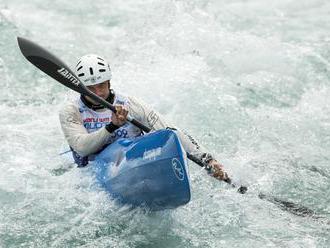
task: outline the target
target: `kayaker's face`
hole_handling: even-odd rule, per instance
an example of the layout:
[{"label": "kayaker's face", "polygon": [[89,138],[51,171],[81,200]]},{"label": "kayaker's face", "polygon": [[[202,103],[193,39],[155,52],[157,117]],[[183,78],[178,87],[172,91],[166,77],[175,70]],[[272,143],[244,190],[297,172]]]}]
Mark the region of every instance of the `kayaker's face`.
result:
[{"label": "kayaker's face", "polygon": [[[98,96],[104,99],[105,99],[109,96],[110,90],[110,82],[109,80],[102,83],[96,85],[88,86],[87,87],[88,89]],[[94,104],[96,104],[98,103],[92,100],[92,99],[87,96],[86,97],[87,99]]]}]

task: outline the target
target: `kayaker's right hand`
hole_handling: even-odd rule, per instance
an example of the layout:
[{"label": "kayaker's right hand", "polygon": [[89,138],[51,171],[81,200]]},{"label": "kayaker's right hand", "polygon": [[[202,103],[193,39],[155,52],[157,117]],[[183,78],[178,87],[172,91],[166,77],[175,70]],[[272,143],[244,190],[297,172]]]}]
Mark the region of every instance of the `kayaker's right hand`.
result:
[{"label": "kayaker's right hand", "polygon": [[121,126],[125,124],[127,120],[128,111],[124,106],[120,105],[116,105],[115,107],[116,109],[116,113],[113,113],[111,117],[112,121],[113,124],[117,126]]},{"label": "kayaker's right hand", "polygon": [[209,165],[211,169],[211,175],[219,180],[226,181],[224,182],[231,183],[231,181],[228,175],[224,170],[223,165],[221,164],[217,161],[213,159],[208,163],[208,167]]}]

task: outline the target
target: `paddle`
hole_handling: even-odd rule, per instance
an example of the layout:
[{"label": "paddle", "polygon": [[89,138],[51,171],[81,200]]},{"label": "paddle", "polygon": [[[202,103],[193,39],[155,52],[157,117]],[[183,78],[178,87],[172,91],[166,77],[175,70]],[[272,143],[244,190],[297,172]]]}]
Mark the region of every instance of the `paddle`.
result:
[{"label": "paddle", "polygon": [[[18,43],[21,51],[27,60],[51,77],[62,84],[77,92],[88,96],[97,102],[108,108],[114,112],[116,112],[115,107],[86,88],[69,68],[69,67],[56,57],[45,49],[34,43],[24,38],[18,37]],[[312,216],[314,212],[304,207],[297,204],[281,200],[277,198],[264,195],[259,193],[258,198],[269,201],[290,212],[300,216]],[[146,132],[150,132],[151,129],[129,116],[128,121]],[[192,161],[201,166],[207,169],[207,165],[203,163],[200,159],[187,152],[187,157]],[[247,191],[247,187],[243,186],[239,186],[238,192],[243,194]],[[224,181],[233,187],[237,186],[232,183],[230,179]]]},{"label": "paddle", "polygon": [[[95,94],[88,89],[75,75],[69,68],[66,64],[45,49],[38,45],[24,38],[18,37],[18,43],[21,51],[27,60],[29,61],[38,68],[62,84],[79,93],[88,96],[97,102],[108,108],[115,113],[116,111],[115,107],[111,104]],[[127,118],[129,122],[130,122],[144,131],[148,133],[152,130],[138,121],[129,116]],[[191,154],[187,152],[187,158],[204,168],[209,168],[202,160]],[[243,194],[247,191],[247,187],[241,186],[237,191]],[[232,183],[230,179],[224,181],[236,188],[236,185]]]}]

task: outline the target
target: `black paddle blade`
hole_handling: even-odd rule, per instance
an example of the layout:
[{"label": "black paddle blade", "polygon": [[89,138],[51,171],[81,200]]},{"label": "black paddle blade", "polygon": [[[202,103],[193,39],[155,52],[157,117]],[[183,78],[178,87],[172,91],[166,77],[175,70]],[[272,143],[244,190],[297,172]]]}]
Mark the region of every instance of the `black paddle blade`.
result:
[{"label": "black paddle blade", "polygon": [[272,203],[273,203],[282,209],[295,215],[303,217],[307,217],[320,218],[316,215],[315,211],[312,210],[299,204],[283,200],[280,199],[272,196],[268,196],[262,193],[261,193],[257,196],[261,199],[266,200]]},{"label": "black paddle blade", "polygon": [[21,51],[25,58],[38,68],[62,84],[70,88],[75,91],[80,92],[81,90],[79,86],[80,82],[76,77],[74,73],[71,71],[67,65],[55,56],[40,46],[24,38],[18,37],[18,44]]},{"label": "black paddle blade", "polygon": [[[89,90],[75,75],[69,68],[66,64],[45,49],[38,45],[24,38],[19,37],[17,38],[19,47],[25,58],[38,68],[57,81],[67,87],[79,93],[90,97],[97,102],[116,113],[115,107]],[[129,121],[146,132],[149,132],[151,129],[134,119],[129,120]]]}]

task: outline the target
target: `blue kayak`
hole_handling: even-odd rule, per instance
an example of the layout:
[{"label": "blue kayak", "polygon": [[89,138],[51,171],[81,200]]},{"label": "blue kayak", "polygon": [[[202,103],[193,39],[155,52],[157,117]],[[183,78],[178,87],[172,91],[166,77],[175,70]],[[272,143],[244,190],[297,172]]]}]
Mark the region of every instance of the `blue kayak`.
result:
[{"label": "blue kayak", "polygon": [[141,206],[146,207],[152,210],[160,210],[174,208],[185,204],[189,202],[191,197],[189,177],[187,166],[187,158],[180,142],[175,132],[168,130],[161,130],[135,138],[120,139],[107,147],[99,154],[96,157],[94,165],[97,180],[111,195],[114,198],[123,204],[129,204],[133,206]]}]

